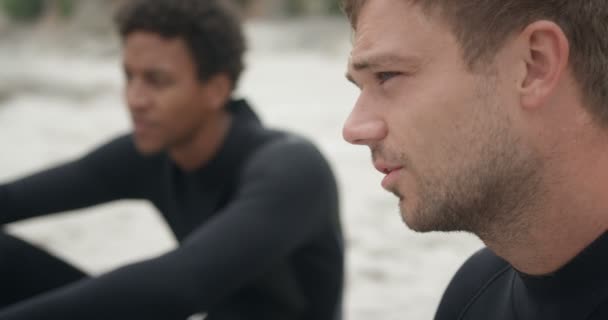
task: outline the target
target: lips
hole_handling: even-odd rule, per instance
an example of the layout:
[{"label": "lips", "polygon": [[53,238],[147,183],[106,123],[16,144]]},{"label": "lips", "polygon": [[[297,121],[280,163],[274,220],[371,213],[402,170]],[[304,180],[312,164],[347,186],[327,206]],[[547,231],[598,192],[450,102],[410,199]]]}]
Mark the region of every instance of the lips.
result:
[{"label": "lips", "polygon": [[397,182],[398,176],[402,170],[404,166],[389,164],[385,163],[381,161],[376,161],[374,164],[375,168],[380,172],[385,175],[385,176],[381,183],[383,188],[388,190],[393,188]]},{"label": "lips", "polygon": [[399,165],[392,165],[384,163],[380,161],[376,161],[374,164],[374,167],[380,172],[384,174],[389,174],[393,172],[394,171],[401,170],[403,167]]},{"label": "lips", "polygon": [[152,127],[153,129],[153,125],[150,121],[144,120],[146,119],[134,117],[132,120],[135,132],[149,131]]}]

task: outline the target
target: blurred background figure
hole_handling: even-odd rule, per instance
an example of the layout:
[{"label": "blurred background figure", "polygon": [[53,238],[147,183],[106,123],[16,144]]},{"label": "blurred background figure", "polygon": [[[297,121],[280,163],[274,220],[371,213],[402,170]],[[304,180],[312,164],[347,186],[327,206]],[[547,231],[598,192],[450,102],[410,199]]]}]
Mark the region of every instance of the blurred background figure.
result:
[{"label": "blurred background figure", "polygon": [[[381,175],[369,169],[369,152],[349,145],[341,139],[341,127],[358,93],[357,89],[344,81],[345,57],[351,50],[351,35],[348,23],[338,10],[337,1],[250,0],[241,2],[246,17],[245,28],[248,50],[245,56],[245,70],[233,97],[246,97],[265,125],[297,132],[311,139],[327,157],[338,178],[347,252],[346,285],[344,296],[344,318],[349,320],[388,319],[430,319],[451,276],[462,262],[482,244],[474,237],[464,234],[446,236],[438,234],[420,236],[402,227],[393,196],[369,185],[380,184]],[[0,182],[12,181],[32,172],[73,159],[129,129],[131,125],[124,111],[121,42],[112,24],[111,14],[123,1],[91,0],[72,1],[65,15],[60,1],[47,1],[40,13],[31,18],[17,18],[6,10],[8,0],[0,0],[3,9],[0,14],[0,143],[3,149],[0,159]],[[175,248],[177,244],[171,232],[157,214],[157,210],[145,202],[128,200],[99,205],[80,214],[76,211],[14,223],[5,226],[6,231],[39,246],[93,276],[101,275],[122,265],[158,256]],[[17,0],[13,3],[38,2],[30,0]]]},{"label": "blurred background figure", "polygon": [[232,7],[215,0],[137,0],[119,9],[116,21],[123,45],[122,63],[125,79],[124,94],[133,127],[132,133],[120,136],[77,159],[0,186],[0,224],[125,199],[147,200],[158,209],[180,245],[165,254],[91,277],[69,264],[13,236],[0,234],[0,281],[4,285],[0,296],[0,319],[185,319],[200,312],[207,320],[252,319],[268,320],[307,319],[340,320],[343,276],[343,242],[339,216],[337,186],[328,163],[312,143],[299,136],[265,128],[247,101],[231,97],[243,69],[244,40],[239,19]]}]

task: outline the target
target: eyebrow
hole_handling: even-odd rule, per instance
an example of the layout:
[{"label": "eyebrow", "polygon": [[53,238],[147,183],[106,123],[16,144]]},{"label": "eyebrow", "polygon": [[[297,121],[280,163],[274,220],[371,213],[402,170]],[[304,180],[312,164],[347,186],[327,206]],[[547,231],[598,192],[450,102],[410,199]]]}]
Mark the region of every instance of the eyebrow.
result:
[{"label": "eyebrow", "polygon": [[[166,75],[170,73],[170,71],[166,68],[165,67],[156,65],[157,66],[149,67],[145,68],[138,71],[144,74],[149,75],[153,74],[154,75]],[[138,68],[133,68],[127,64],[123,62],[123,70],[126,72],[132,72],[133,70]]]},{"label": "eyebrow", "polygon": [[375,69],[391,65],[400,64],[398,65],[416,66],[420,64],[421,60],[413,56],[384,55],[379,55],[360,59],[352,63],[353,68],[357,71],[368,69]]},{"label": "eyebrow", "polygon": [[[419,67],[422,62],[422,60],[416,57],[412,56],[384,55],[379,55],[360,59],[351,63],[350,64],[355,71],[369,70],[380,69],[389,66],[397,65],[404,66],[408,67],[415,70]],[[347,80],[358,86],[351,73],[347,71],[345,76]]]}]

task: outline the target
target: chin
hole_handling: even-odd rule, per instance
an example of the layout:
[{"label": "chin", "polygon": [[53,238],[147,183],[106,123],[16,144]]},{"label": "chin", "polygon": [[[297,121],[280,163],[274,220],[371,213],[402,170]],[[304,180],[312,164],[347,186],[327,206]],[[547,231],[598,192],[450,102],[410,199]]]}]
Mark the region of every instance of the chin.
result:
[{"label": "chin", "polygon": [[399,205],[400,213],[403,223],[411,230],[417,232],[425,232],[436,231],[430,221],[426,221],[419,215],[423,213],[419,209],[419,208],[411,206],[411,202],[409,207],[405,207],[408,206],[404,200],[400,200]]},{"label": "chin", "polygon": [[413,217],[412,216],[412,212],[411,208],[406,208],[405,200],[401,199],[399,201],[399,209],[401,218],[403,222],[408,228],[413,229],[414,221]]},{"label": "chin", "polygon": [[134,139],[135,146],[138,152],[143,155],[150,155],[158,153],[164,150],[163,146],[157,143],[143,139],[139,139],[135,136]]},{"label": "chin", "polygon": [[415,232],[418,232],[423,233],[427,232],[436,231],[433,229],[423,225],[413,217],[411,215],[406,215],[406,214],[402,212],[401,215],[403,223],[407,226],[407,228]]}]

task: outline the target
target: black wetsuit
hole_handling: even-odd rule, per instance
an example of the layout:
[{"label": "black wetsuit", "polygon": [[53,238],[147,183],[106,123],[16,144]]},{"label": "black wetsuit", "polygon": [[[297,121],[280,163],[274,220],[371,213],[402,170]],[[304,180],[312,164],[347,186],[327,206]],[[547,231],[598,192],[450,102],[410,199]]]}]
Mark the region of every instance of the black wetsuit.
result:
[{"label": "black wetsuit", "polygon": [[540,277],[529,276],[518,272],[505,261],[495,255],[489,249],[483,249],[471,257],[457,273],[445,293],[435,318],[437,320],[608,320],[608,232],[603,235],[565,266],[553,274]]},{"label": "black wetsuit", "polygon": [[[343,272],[343,250],[338,211],[338,195],[333,175],[326,161],[314,146],[304,139],[282,132],[265,129],[244,101],[233,101],[228,106],[233,114],[233,124],[220,151],[204,168],[188,174],[177,168],[166,154],[143,156],[138,153],[130,136],[121,137],[101,147],[79,160],[0,187],[0,224],[50,213],[80,208],[119,199],[148,199],[160,211],[180,244],[178,248],[157,258],[126,266],[95,278],[85,278],[30,298],[0,308],[0,320],[25,319],[185,319],[196,312],[208,312],[207,320],[257,319],[264,320],[317,319],[336,320],[340,312]],[[34,279],[63,266],[40,265],[9,269],[17,263],[35,262],[18,253],[24,243],[3,234],[6,244],[0,243],[0,289],[5,297],[18,290],[22,280],[30,283],[27,272],[38,272]]]}]

